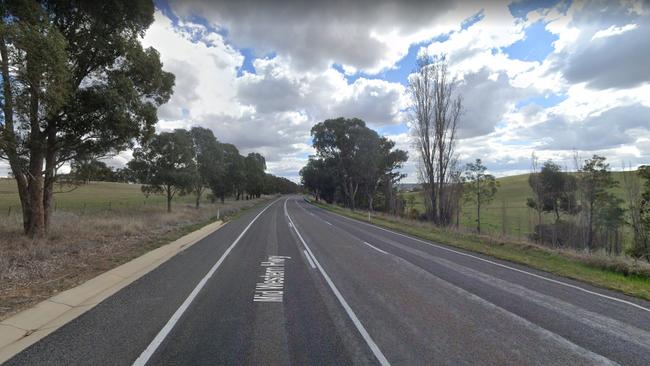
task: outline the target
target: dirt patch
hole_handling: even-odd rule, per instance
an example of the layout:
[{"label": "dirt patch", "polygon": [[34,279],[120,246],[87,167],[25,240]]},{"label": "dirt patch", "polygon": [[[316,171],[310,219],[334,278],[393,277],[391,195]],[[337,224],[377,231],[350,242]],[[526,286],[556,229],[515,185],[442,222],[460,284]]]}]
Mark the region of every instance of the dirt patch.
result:
[{"label": "dirt patch", "polygon": [[52,226],[47,238],[40,240],[31,240],[22,235],[20,218],[16,217],[0,220],[0,319],[4,319],[61,291],[71,288],[115,267],[186,234],[215,219],[218,209],[222,218],[265,201],[270,197],[264,197],[256,200],[242,201],[228,201],[224,204],[209,205],[196,209],[190,205],[177,205],[171,214],[158,207],[143,207],[136,210],[115,210],[84,215],[70,212],[56,212],[52,220]]}]

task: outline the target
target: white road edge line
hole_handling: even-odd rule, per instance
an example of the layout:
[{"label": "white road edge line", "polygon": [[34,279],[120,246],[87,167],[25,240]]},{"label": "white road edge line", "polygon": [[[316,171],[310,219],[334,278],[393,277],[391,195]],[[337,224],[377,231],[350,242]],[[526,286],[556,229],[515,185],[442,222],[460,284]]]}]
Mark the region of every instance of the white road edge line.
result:
[{"label": "white road edge line", "polygon": [[313,261],[311,257],[307,251],[305,250],[303,250],[304,254],[308,261],[310,265],[313,269],[316,269],[316,266]]},{"label": "white road edge line", "polygon": [[647,308],[632,302],[603,294],[585,289],[581,287],[539,275],[506,265],[469,254],[458,251],[438,245],[410,236],[361,221],[354,219],[332,212],[330,212],[334,215],[344,218],[348,220],[366,225],[388,232],[435,247],[440,249],[488,263],[504,268],[508,269],[557,284],[575,289],[587,293],[638,308],[647,312],[650,312],[650,308]]},{"label": "white road edge line", "polygon": [[285,214],[289,221],[289,222],[293,224],[293,228],[303,245],[310,255],[329,286],[339,301],[361,335],[364,339],[378,361],[382,365],[390,365],[389,361],[386,358],[349,305],[318,261],[309,247],[301,235],[295,224],[292,220],[287,210],[287,206],[288,198],[284,201],[284,208]]},{"label": "white road edge line", "polygon": [[387,255],[390,254],[385,251],[376,247],[369,243],[365,241],[363,241],[364,244],[370,247],[375,250]]},{"label": "white road edge line", "polygon": [[260,212],[252,220],[240,234],[208,272],[200,281],[190,294],[155,337],[149,345],[133,363],[134,366],[144,366],[167,336],[201,290],[216,271],[231,251],[252,225],[268,208],[281,199],[281,197],[268,205]]}]

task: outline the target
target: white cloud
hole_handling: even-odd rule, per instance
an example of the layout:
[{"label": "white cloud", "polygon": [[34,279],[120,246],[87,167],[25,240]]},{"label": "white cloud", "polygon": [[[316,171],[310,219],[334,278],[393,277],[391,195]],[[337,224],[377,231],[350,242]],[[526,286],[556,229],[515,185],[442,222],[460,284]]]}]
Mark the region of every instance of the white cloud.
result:
[{"label": "white cloud", "polygon": [[198,15],[204,17],[216,27],[227,29],[229,38],[239,47],[255,48],[261,55],[272,51],[283,55],[290,61],[293,68],[301,71],[312,70],[324,70],[333,63],[341,64],[348,72],[363,71],[368,74],[374,74],[393,67],[408,51],[410,45],[459,28],[461,22],[481,9],[480,2],[467,2],[439,1],[433,2],[411,1],[397,2],[393,1],[311,2],[280,1],[268,2],[235,1],[215,2],[205,0],[171,1],[172,8],[181,16]]},{"label": "white cloud", "polygon": [[292,69],[287,61],[281,57],[270,59],[259,59],[254,62],[256,74],[247,73],[238,79],[238,101],[251,106],[259,113],[264,113],[297,110],[304,112],[312,122],[342,116],[360,118],[376,126],[398,123],[401,119],[401,110],[405,107],[404,90],[403,85],[382,80],[359,78],[350,84],[341,73],[332,68],[319,72],[300,72]]},{"label": "white cloud", "polygon": [[[244,58],[239,52],[230,46],[226,45],[222,37],[214,33],[208,33],[203,25],[186,22],[182,23],[182,27],[175,27],[170,19],[157,10],[155,17],[155,21],[147,31],[143,41],[143,45],[152,46],[160,52],[165,70],[174,73],[176,77],[176,83],[172,99],[159,110],[159,117],[163,120],[176,120],[197,118],[212,113],[216,110],[231,115],[239,114],[238,108],[231,102],[235,95],[235,90],[234,86],[237,68],[242,64]],[[195,37],[199,37],[197,42],[193,41]]]},{"label": "white cloud", "polygon": [[633,30],[637,28],[637,24],[628,24],[622,27],[616,26],[612,26],[604,30],[601,30],[597,32],[592,36],[591,41],[599,38],[604,38],[622,34],[628,31]]}]

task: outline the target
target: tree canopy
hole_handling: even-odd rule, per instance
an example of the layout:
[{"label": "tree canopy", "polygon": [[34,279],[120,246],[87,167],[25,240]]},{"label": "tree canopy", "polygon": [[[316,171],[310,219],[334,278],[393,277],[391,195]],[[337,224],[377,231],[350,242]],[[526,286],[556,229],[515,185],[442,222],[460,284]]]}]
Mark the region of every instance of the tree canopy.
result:
[{"label": "tree canopy", "polygon": [[477,215],[477,232],[481,234],[481,208],[483,204],[486,204],[492,201],[498,189],[499,185],[494,176],[486,173],[487,171],[487,167],[483,165],[481,159],[476,159],[475,162],[467,164],[464,172],[465,188],[465,195],[466,199],[476,205]]},{"label": "tree canopy", "polygon": [[353,210],[361,201],[358,195],[359,191],[365,193],[364,202],[370,210],[374,208],[373,204],[378,188],[382,185],[391,186],[404,176],[397,171],[407,159],[408,155],[404,150],[394,149],[394,142],[378,135],[375,131],[367,127],[364,121],[356,118],[349,119],[343,118],[325,120],[317,124],[312,128],[311,133],[317,154],[309,159],[308,163],[300,172],[304,186],[313,192],[318,199],[322,198],[328,201],[334,200],[338,192],[342,193],[342,198]]},{"label": "tree canopy", "polygon": [[187,130],[178,129],[172,132],[164,132],[154,136],[148,143],[134,150],[133,158],[127,165],[133,171],[139,182],[143,183],[142,190],[146,193],[164,193],[167,199],[167,210],[171,213],[171,201],[176,194],[192,190],[193,184],[197,179],[197,165],[194,159],[195,155],[192,136]]},{"label": "tree canopy", "polygon": [[0,25],[0,52],[3,89],[2,96],[2,123],[0,135],[0,157],[9,161],[12,173],[17,182],[23,214],[24,231],[31,236],[43,236],[47,228],[52,207],[53,189],[58,169],[64,164],[80,156],[98,157],[117,152],[133,146],[136,141],[144,141],[152,135],[157,121],[156,109],[170,98],[175,76],[162,70],[159,54],[154,48],[142,48],[140,38],[153,21],[154,4],[149,0],[69,1],[64,2],[54,1],[17,0],[1,2],[0,9],[2,21]]}]

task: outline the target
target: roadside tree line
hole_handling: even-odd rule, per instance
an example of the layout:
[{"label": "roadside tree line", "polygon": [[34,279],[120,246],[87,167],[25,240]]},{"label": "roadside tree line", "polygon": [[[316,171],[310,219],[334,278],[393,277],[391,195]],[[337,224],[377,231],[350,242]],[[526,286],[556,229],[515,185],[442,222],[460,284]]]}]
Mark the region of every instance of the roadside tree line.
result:
[{"label": "roadside tree line", "polygon": [[289,193],[297,193],[301,187],[285,178],[266,173],[266,162],[264,156],[254,152],[242,157],[235,145],[219,142],[210,129],[194,126],[191,130],[177,129],[171,132],[162,132],[153,136],[153,138],[134,150],[133,158],[122,172],[127,181],[142,184],[142,191],[146,194],[163,194],[166,198],[168,211],[171,211],[171,202],[176,195],[194,194],[197,209],[205,192],[210,189],[212,199],[224,202],[226,196],[232,196],[237,200],[242,199],[259,198],[262,194]]},{"label": "roadside tree line", "polygon": [[[528,198],[526,205],[537,212],[537,223],[531,238],[537,241],[557,247],[567,247],[589,251],[603,250],[610,255],[619,255],[624,251],[625,227],[632,229],[631,244],[627,249],[627,254],[650,261],[650,166],[642,166],[635,170],[627,170],[623,172],[623,187],[613,176],[605,157],[594,154],[591,158],[583,160],[575,158],[576,171],[568,172],[551,160],[544,162],[540,167],[537,158],[533,156],[532,172],[529,176],[529,184],[533,192],[533,197]],[[542,215],[546,213],[552,215],[553,219],[551,223],[545,223]],[[615,193],[616,189],[622,189],[626,199],[621,198]]]},{"label": "roadside tree line", "polygon": [[354,210],[359,207],[367,208],[372,211],[378,207],[387,212],[395,212],[399,205],[395,184],[404,177],[398,170],[408,158],[407,152],[395,148],[395,143],[387,138],[379,136],[377,132],[367,127],[364,121],[356,118],[337,118],[318,123],[310,130],[316,155],[309,158],[307,165],[300,170],[303,187],[312,192],[317,200],[322,199],[329,203],[335,202],[343,204]]},{"label": "roadside tree line", "polygon": [[123,168],[113,169],[100,160],[82,157],[74,160],[71,164],[71,172],[63,177],[69,186],[95,181],[134,183],[142,184],[141,190],[147,197],[152,194],[161,194],[166,197],[168,211],[171,211],[173,197],[180,195],[194,195],[197,209],[208,191],[211,200],[224,202],[225,198],[232,196],[235,200],[257,198],[264,194],[283,194],[296,193],[301,189],[297,184],[285,178],[266,173],[266,160],[260,153],[250,153],[243,157],[234,145],[218,141],[211,130],[203,127],[194,127],[189,130],[177,129],[171,132],[163,132],[155,135],[134,150],[133,159]]}]

